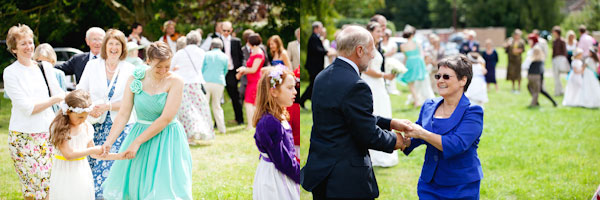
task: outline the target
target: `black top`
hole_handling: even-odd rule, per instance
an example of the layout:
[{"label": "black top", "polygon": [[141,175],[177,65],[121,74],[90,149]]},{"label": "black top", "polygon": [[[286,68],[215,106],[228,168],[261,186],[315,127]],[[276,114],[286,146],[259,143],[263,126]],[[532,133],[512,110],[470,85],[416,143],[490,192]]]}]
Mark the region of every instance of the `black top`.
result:
[{"label": "black top", "polygon": [[528,72],[528,74],[543,74],[543,64],[545,64],[541,61],[533,61],[530,66]]}]

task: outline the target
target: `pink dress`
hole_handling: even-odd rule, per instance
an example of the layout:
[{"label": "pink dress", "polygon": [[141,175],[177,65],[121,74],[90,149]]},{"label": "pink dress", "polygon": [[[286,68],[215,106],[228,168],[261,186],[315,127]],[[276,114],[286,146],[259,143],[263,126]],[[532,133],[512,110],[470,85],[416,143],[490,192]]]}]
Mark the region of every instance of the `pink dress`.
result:
[{"label": "pink dress", "polygon": [[259,54],[255,54],[251,55],[249,59],[247,60],[246,65],[249,68],[251,68],[253,63],[255,59],[261,59],[260,65],[259,66],[255,73],[246,74],[247,79],[247,83],[244,102],[250,103],[254,105],[255,103],[257,89],[257,85],[261,75],[261,69],[263,66],[265,59],[265,57],[263,53],[257,53]]}]

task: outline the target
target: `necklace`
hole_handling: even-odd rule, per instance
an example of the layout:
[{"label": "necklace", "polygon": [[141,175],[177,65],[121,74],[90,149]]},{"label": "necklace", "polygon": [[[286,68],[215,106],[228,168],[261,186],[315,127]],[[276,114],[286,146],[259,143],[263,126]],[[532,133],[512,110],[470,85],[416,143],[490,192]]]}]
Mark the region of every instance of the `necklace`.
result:
[{"label": "necklace", "polygon": [[105,68],[106,66],[106,70],[108,73],[112,73],[111,74],[115,72],[117,67],[116,68],[116,64],[113,70],[110,70],[110,67],[108,63],[106,63]]}]

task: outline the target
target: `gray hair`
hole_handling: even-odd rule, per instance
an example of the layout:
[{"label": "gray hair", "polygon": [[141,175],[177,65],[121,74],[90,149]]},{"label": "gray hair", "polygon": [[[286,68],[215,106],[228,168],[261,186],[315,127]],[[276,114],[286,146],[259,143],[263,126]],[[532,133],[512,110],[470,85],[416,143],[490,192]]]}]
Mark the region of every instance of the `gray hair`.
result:
[{"label": "gray hair", "polygon": [[57,56],[51,45],[47,43],[42,43],[44,44],[40,44],[35,50],[35,52],[33,58],[34,60],[38,60],[38,62],[40,58],[45,58],[50,59],[50,63],[54,65],[57,61]]},{"label": "gray hair", "polygon": [[316,21],[312,23],[312,29],[314,30],[316,28],[324,26],[323,25],[320,21]]},{"label": "gray hair", "polygon": [[98,27],[92,27],[90,28],[86,31],[86,39],[89,38],[92,33],[98,33],[102,35],[103,38],[106,34],[104,30]]},{"label": "gray hair", "polygon": [[221,39],[217,38],[213,38],[211,41],[210,49],[218,48],[219,49],[223,48],[223,41],[222,43]]},{"label": "gray hair", "polygon": [[176,51],[180,50],[181,49],[185,48],[186,44],[186,37],[181,37],[177,39],[176,44]]},{"label": "gray hair", "polygon": [[367,48],[367,46],[373,39],[371,35],[365,28],[356,25],[352,25],[347,27],[340,32],[336,38],[337,46],[337,51],[340,52],[340,55],[346,57],[350,56],[356,48],[356,47],[361,46]]},{"label": "gray hair", "polygon": [[190,31],[186,36],[186,44],[188,45],[192,44],[194,45],[198,45],[200,43],[201,39],[201,37],[198,31]]}]

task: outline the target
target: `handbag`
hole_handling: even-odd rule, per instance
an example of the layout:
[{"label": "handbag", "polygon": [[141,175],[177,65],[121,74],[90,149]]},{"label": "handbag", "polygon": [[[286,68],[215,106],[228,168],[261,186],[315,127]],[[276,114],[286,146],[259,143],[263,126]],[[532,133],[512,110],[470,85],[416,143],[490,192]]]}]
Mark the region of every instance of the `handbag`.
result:
[{"label": "handbag", "polygon": [[[112,96],[111,94],[109,97],[110,91],[114,91],[116,82],[117,81],[120,70],[119,66],[113,77],[113,79],[109,85],[108,88],[105,99],[100,99],[93,102],[93,105],[103,104],[107,104],[110,100]],[[111,111],[107,111],[98,117],[93,117],[90,115],[88,115],[87,121],[92,124],[103,123],[106,119],[107,113]]]},{"label": "handbag", "polygon": [[[191,57],[187,51],[186,49],[182,49],[186,52],[186,54],[190,60],[191,64],[192,62],[193,68],[197,74],[199,74],[196,68],[196,66],[191,58]],[[199,84],[201,85],[201,89],[204,95],[207,95],[207,93],[203,85],[204,84]]]}]

